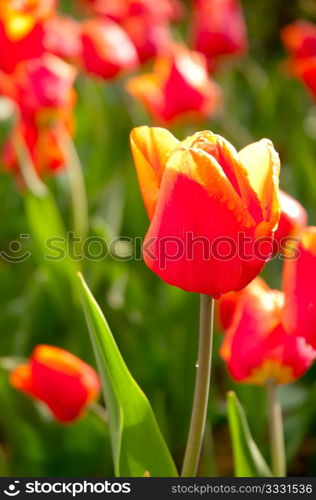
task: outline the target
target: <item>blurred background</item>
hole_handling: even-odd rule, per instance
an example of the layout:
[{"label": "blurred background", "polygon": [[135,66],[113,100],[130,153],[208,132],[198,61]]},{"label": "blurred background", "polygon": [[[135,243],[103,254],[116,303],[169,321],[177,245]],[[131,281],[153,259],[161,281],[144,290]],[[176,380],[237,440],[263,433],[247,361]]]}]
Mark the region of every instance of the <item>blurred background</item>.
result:
[{"label": "blurred background", "polygon": [[[65,310],[60,312],[50,293],[51,283],[37,257],[23,198],[16,178],[3,161],[0,183],[1,214],[0,249],[8,253],[11,241],[21,241],[24,250],[31,251],[31,257],[19,264],[0,258],[0,352],[2,361],[0,367],[0,475],[46,476],[113,476],[110,445],[106,426],[97,414],[90,412],[75,424],[59,425],[29,399],[10,387],[5,359],[17,356],[27,357],[38,342],[64,347],[93,365],[94,359],[85,322],[79,307],[72,303],[66,289],[61,285],[58,291]],[[282,162],[281,187],[300,201],[308,211],[310,224],[316,224],[316,106],[308,91],[285,67],[286,53],[280,38],[280,28],[300,18],[316,22],[316,2],[312,0],[261,0],[241,2],[247,28],[249,49],[244,54],[223,60],[212,72],[212,77],[221,89],[221,101],[210,117],[172,122],[165,125],[180,139],[197,130],[209,129],[224,136],[238,149],[265,136],[272,140]],[[198,296],[166,285],[140,261],[114,258],[109,255],[104,259],[79,262],[85,277],[106,316],[121,352],[131,372],[150,400],[162,431],[177,463],[181,464],[187,435],[193,392],[198,336]],[[146,234],[148,222],[140,193],[129,147],[129,133],[134,126],[157,123],[139,101],[126,91],[126,82],[133,76],[152,72],[151,58],[141,66],[114,79],[95,78],[81,70],[75,82],[76,93],[74,140],[83,169],[89,208],[89,235],[102,237],[108,241],[117,236],[133,238]],[[234,389],[245,408],[252,433],[259,447],[268,459],[266,395],[262,388],[235,383],[228,374],[224,362],[217,356],[222,334],[217,327],[212,388],[200,476],[233,476],[232,452],[226,418],[225,398],[227,390]],[[285,423],[285,434],[289,475],[312,476],[316,474],[316,391],[315,366],[301,380],[280,389]],[[44,179],[56,198],[68,231],[72,230],[71,216],[65,171],[61,169],[54,175]],[[183,15],[170,26],[175,40],[189,44],[193,2],[183,2]],[[281,285],[282,260],[277,259],[267,264],[263,274],[269,284],[278,289]],[[80,20],[89,16],[78,1],[59,1],[58,10]],[[31,237],[22,242],[19,235],[29,233]]]}]

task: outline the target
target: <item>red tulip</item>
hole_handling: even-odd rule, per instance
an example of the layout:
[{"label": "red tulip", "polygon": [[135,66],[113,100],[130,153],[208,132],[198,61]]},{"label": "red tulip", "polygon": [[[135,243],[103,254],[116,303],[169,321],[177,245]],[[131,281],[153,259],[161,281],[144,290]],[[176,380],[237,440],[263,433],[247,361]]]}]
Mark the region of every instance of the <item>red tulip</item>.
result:
[{"label": "red tulip", "polygon": [[281,213],[278,227],[276,231],[274,236],[276,244],[276,250],[280,251],[282,248],[282,242],[285,238],[292,237],[296,235],[306,226],[307,222],[307,213],[303,206],[295,199],[288,194],[281,190],[280,191],[280,199]]},{"label": "red tulip", "polygon": [[284,294],[276,290],[268,289],[264,283],[261,287],[259,282],[253,282],[245,289],[237,300],[234,313],[229,327],[227,330],[220,354],[227,363],[228,370],[233,378],[239,382],[262,385],[270,381],[280,384],[289,383],[304,374],[316,358],[316,351],[309,345],[303,337],[287,333],[282,325],[284,301]]},{"label": "red tulip", "polygon": [[283,278],[283,289],[285,293],[285,304],[284,321],[285,327],[290,333],[297,332],[306,339],[309,344],[316,348],[316,290],[315,286],[316,278],[316,227],[307,227],[301,233],[300,238],[294,246],[295,252],[291,259],[286,259],[284,263]]},{"label": "red tulip", "polygon": [[219,324],[222,329],[227,330],[231,324],[238,304],[244,295],[249,293],[249,289],[255,292],[258,287],[259,291],[264,290],[269,290],[268,286],[260,277],[256,277],[247,287],[237,292],[229,292],[222,295],[220,299],[217,303],[218,309],[218,314]]},{"label": "red tulip", "polygon": [[44,52],[44,48],[43,44],[44,38],[44,31],[42,21],[37,21],[34,17],[23,15],[11,14],[7,16],[0,16],[0,70],[9,73],[13,72],[19,62],[42,56]]},{"label": "red tulip", "polygon": [[64,16],[55,16],[46,20],[44,26],[45,33],[44,44],[47,51],[71,62],[77,62],[78,59],[81,53],[81,41],[80,37],[81,33],[81,26],[79,22],[72,18]]},{"label": "red tulip", "polygon": [[143,244],[144,263],[166,282],[189,291],[207,294],[217,297],[223,293],[242,289],[258,274],[271,254],[271,244],[267,255],[262,255],[259,248],[263,239],[271,238],[279,217],[278,191],[279,159],[270,141],[265,140],[249,145],[238,153],[225,139],[208,131],[199,132],[179,143],[166,129],[138,127],[131,133],[131,145],[143,198],[151,223]]},{"label": "red tulip", "polygon": [[42,58],[34,59],[19,64],[13,74],[3,79],[3,85],[6,95],[18,103],[22,114],[25,119],[33,120],[35,115],[41,115],[54,112],[63,114],[72,109],[75,97],[73,87],[74,81],[77,73],[75,68],[54,55],[49,54],[45,54]]},{"label": "red tulip", "polygon": [[137,51],[138,57],[141,63],[145,62],[152,58],[162,54],[170,53],[172,45],[172,36],[169,24],[163,21],[163,22],[150,19],[146,23],[142,17],[134,15],[128,17],[121,22],[121,24],[131,39]]},{"label": "red tulip", "polygon": [[286,48],[289,52],[291,56],[290,60],[288,61],[290,70],[303,82],[313,95],[316,98],[316,25],[305,21],[300,20],[284,28],[281,32],[281,37]]},{"label": "red tulip", "polygon": [[94,19],[83,22],[81,35],[82,47],[81,62],[84,69],[88,72],[105,79],[110,79],[116,76],[123,71],[134,69],[138,63],[137,53],[130,39],[124,30],[116,23],[108,19]]},{"label": "red tulip", "polygon": [[107,16],[118,22],[119,22],[129,16],[138,16],[150,18],[153,20],[168,21],[176,19],[182,14],[182,6],[178,0],[110,0],[83,0],[87,5],[95,14]]},{"label": "red tulip", "polygon": [[40,345],[35,348],[30,359],[27,364],[20,365],[10,373],[10,381],[12,386],[34,398],[43,402],[49,407],[55,417],[62,422],[69,422],[74,420],[81,416],[88,404],[95,400],[98,397],[100,389],[100,382],[97,373],[87,364],[72,354],[62,349],[47,345]]},{"label": "red tulip", "polygon": [[217,86],[210,78],[207,71],[206,62],[202,54],[189,51],[186,47],[177,45],[173,50],[173,54],[158,57],[155,63],[153,73],[141,75],[130,80],[127,85],[127,89],[130,93],[141,101],[157,121],[166,123],[186,115],[201,117],[211,114],[219,101],[219,90]]},{"label": "red tulip", "polygon": [[244,19],[240,5],[239,0],[194,0],[194,7],[193,34],[193,42],[195,49],[203,53],[208,59],[212,60],[221,56],[230,55],[239,55],[243,53],[247,50],[247,37]]},{"label": "red tulip", "polygon": [[2,157],[2,161],[5,168],[15,174],[19,182],[20,178],[20,168],[19,163],[14,146],[14,142],[18,138],[22,139],[29,153],[35,169],[40,177],[44,177],[48,174],[56,173],[66,166],[66,159],[60,147],[58,139],[60,128],[63,132],[64,128],[71,134],[73,131],[73,120],[70,115],[67,119],[61,119],[38,126],[34,122],[26,121],[20,121],[12,131],[10,137],[5,146]]}]

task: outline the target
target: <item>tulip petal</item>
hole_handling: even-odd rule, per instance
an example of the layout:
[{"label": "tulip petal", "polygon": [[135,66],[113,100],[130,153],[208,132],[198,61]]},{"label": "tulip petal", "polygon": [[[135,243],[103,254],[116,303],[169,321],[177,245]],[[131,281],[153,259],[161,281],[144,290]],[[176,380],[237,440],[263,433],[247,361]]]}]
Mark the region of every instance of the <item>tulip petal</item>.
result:
[{"label": "tulip petal", "polygon": [[258,229],[257,234],[268,226],[273,230],[279,219],[278,183],[279,179],[280,164],[279,157],[273,147],[272,143],[267,138],[260,141],[249,145],[239,151],[238,155],[242,164],[247,171],[250,184],[260,200],[265,224],[260,225]]},{"label": "tulip petal", "polygon": [[142,195],[149,218],[152,219],[155,211],[161,178],[167,161],[171,153],[177,146],[179,142],[170,132],[165,129],[157,127],[150,128],[146,126],[134,128],[131,134],[131,146]]}]

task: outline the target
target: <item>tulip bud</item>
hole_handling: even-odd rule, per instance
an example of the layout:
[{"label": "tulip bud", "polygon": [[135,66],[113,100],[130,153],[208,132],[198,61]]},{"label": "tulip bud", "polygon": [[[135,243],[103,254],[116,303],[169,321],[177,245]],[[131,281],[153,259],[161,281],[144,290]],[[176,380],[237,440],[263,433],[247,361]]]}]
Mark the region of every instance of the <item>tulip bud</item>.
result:
[{"label": "tulip bud", "polygon": [[45,345],[40,345],[35,348],[30,359],[27,364],[20,365],[11,372],[10,377],[10,381],[13,387],[44,403],[49,407],[56,419],[62,422],[69,422],[74,420],[81,416],[88,404],[95,400],[98,397],[100,389],[100,383],[98,375],[91,367],[75,356],[67,351],[56,347]]}]

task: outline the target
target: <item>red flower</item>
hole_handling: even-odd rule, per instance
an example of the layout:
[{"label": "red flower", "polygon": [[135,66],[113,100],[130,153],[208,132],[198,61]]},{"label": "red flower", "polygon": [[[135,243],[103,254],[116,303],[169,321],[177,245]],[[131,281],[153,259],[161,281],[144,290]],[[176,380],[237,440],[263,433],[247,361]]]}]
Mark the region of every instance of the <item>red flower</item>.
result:
[{"label": "red flower", "polygon": [[71,62],[77,62],[81,52],[81,41],[80,37],[81,29],[80,23],[71,17],[61,16],[55,16],[46,20],[44,25],[45,35],[44,44],[47,51]]},{"label": "red flower", "polygon": [[316,351],[309,345],[303,337],[287,333],[282,325],[284,301],[284,293],[269,289],[266,284],[255,281],[245,288],[237,299],[234,312],[227,330],[220,354],[227,363],[228,370],[234,379],[240,382],[262,385],[271,380],[279,384],[289,383],[304,374],[316,358]]},{"label": "red flower", "polygon": [[176,19],[182,14],[182,6],[178,0],[110,0],[83,0],[95,14],[107,16],[118,22],[129,16],[146,16],[147,20],[151,18],[153,20],[168,21]]},{"label": "red flower", "polygon": [[37,116],[49,113],[60,113],[63,115],[72,109],[75,97],[73,87],[74,82],[77,72],[75,68],[54,55],[49,54],[45,54],[42,58],[34,59],[20,63],[13,74],[3,79],[3,89],[6,95],[15,101],[19,106],[24,119],[33,120],[35,115]]},{"label": "red flower", "polygon": [[283,280],[283,289],[285,293],[285,304],[284,323],[287,330],[291,333],[298,333],[306,339],[309,344],[316,348],[316,289],[315,285],[316,279],[316,227],[307,227],[302,232],[299,240],[294,246],[295,253],[291,252],[292,258],[286,259],[284,263]]},{"label": "red flower", "polygon": [[131,145],[143,198],[151,223],[144,241],[144,259],[149,268],[168,283],[189,291],[218,296],[229,291],[242,289],[259,273],[269,255],[261,256],[256,246],[262,238],[271,237],[279,218],[278,189],[279,159],[270,141],[265,140],[249,145],[238,153],[225,139],[208,131],[200,132],[180,142],[165,129],[158,128],[138,127],[131,132]]},{"label": "red flower", "polygon": [[280,199],[281,213],[278,227],[275,233],[274,238],[276,242],[276,249],[280,249],[282,245],[282,241],[284,238],[291,237],[296,235],[306,226],[307,222],[307,213],[303,206],[295,199],[288,194],[281,190],[280,191]]},{"label": "red flower", "polygon": [[205,60],[202,54],[190,51],[183,46],[178,45],[173,48],[173,54],[157,57],[152,74],[144,74],[130,80],[127,85],[127,89],[130,93],[141,101],[157,121],[166,123],[189,114],[197,117],[206,116],[212,113],[219,100],[219,87],[209,78]]},{"label": "red flower", "polygon": [[45,177],[45,175],[55,173],[66,166],[66,160],[60,147],[58,137],[60,128],[65,129],[72,135],[73,129],[73,121],[71,115],[68,118],[56,120],[39,126],[30,121],[25,121],[19,122],[13,130],[4,148],[2,159],[4,166],[15,174],[18,181],[20,184],[20,170],[19,163],[14,146],[15,139],[21,137],[29,153],[35,169],[40,177]]},{"label": "red flower", "polygon": [[281,32],[281,37],[284,44],[291,56],[290,60],[288,61],[290,70],[302,81],[315,97],[316,95],[316,25],[305,21],[300,20],[284,28]]},{"label": "red flower", "polygon": [[194,7],[193,34],[193,43],[195,48],[206,56],[213,64],[213,59],[221,56],[230,55],[238,55],[244,53],[247,49],[247,37],[245,24],[241,8],[238,0],[194,0]]},{"label": "red flower", "polygon": [[0,16],[0,70],[9,73],[13,72],[19,62],[42,56],[44,52],[44,48],[43,44],[44,38],[44,34],[43,23],[32,16],[26,15],[11,14],[6,16]]},{"label": "red flower", "polygon": [[100,384],[98,375],[90,366],[72,354],[62,349],[47,345],[40,345],[35,348],[30,359],[27,364],[21,365],[11,372],[10,379],[12,386],[34,398],[43,402],[48,406],[56,418],[63,422],[69,422],[74,420],[81,416],[87,405],[93,401],[98,397],[100,389]]},{"label": "red flower", "polygon": [[83,22],[81,35],[82,47],[81,62],[84,70],[105,79],[109,79],[114,77],[125,70],[130,70],[136,67],[138,63],[137,53],[130,39],[123,29],[116,23],[108,19],[94,19]]}]

